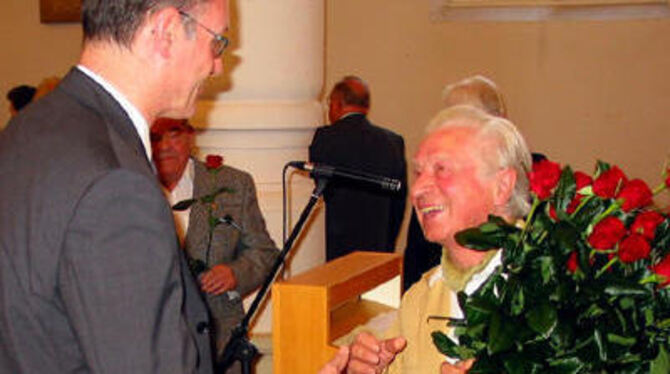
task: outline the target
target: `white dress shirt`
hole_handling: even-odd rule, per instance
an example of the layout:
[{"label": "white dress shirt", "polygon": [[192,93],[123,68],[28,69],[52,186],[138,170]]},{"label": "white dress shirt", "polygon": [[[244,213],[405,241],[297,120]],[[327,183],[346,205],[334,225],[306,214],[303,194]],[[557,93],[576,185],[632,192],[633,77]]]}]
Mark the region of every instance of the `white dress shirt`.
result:
[{"label": "white dress shirt", "polygon": [[152,152],[149,134],[149,128],[147,121],[138,109],[119,91],[110,83],[100,76],[79,63],[77,68],[100,85],[115,99],[130,118],[140,138],[145,150],[147,158],[151,163],[152,157]]}]

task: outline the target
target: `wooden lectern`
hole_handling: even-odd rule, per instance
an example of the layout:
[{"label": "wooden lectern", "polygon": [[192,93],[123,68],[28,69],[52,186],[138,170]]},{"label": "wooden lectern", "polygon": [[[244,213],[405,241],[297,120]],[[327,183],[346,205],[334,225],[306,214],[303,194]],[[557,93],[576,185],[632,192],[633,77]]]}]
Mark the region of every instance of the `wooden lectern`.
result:
[{"label": "wooden lectern", "polygon": [[402,256],[398,254],[370,252],[354,252],[284,281],[276,283],[272,288],[273,318],[273,373],[278,374],[286,373],[299,374],[304,373],[315,374],[338,350],[330,343],[378,314],[393,309],[385,305],[359,298],[361,294],[372,289],[402,273]]}]

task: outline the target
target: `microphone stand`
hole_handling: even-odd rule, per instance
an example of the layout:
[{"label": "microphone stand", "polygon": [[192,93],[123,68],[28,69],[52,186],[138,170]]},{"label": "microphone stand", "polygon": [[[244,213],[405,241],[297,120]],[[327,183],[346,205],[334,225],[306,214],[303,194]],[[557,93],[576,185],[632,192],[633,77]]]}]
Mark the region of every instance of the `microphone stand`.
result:
[{"label": "microphone stand", "polygon": [[236,360],[241,362],[243,374],[251,374],[251,363],[258,353],[257,348],[252,344],[248,338],[249,323],[274,280],[294,242],[301,230],[315,205],[325,189],[329,180],[326,178],[317,178],[316,185],[306,206],[302,212],[299,219],[283,247],[271,270],[241,322],[233,329],[230,340],[227,343],[222,356],[221,365],[224,369],[229,368]]}]

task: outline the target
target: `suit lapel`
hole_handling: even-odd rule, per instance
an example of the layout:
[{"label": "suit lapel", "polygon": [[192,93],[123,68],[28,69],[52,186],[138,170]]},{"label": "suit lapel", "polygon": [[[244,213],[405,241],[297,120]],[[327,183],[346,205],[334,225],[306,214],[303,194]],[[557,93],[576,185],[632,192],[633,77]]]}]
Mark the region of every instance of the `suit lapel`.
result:
[{"label": "suit lapel", "polygon": [[[144,165],[139,169],[146,174],[153,175],[153,170],[152,166],[147,158],[145,149],[135,127],[125,111],[120,105],[106,90],[77,68],[72,68],[65,78],[62,81],[59,86],[65,93],[72,97],[82,105],[99,114],[101,121],[105,123],[111,137],[120,140],[124,147],[131,151],[137,159],[133,161],[140,161],[137,165]],[[119,142],[112,142],[115,147],[120,145]],[[121,156],[124,152],[116,152]]]}]

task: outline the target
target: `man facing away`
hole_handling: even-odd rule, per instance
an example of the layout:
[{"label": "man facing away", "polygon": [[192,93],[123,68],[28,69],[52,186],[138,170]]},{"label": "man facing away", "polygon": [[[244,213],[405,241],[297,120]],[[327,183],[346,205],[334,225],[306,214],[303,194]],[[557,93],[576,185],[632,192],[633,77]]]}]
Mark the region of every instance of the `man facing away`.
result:
[{"label": "man facing away", "polygon": [[358,77],[348,75],[335,85],[329,96],[329,119],[331,124],[317,129],[309,149],[309,158],[311,162],[346,168],[384,176],[400,180],[403,186],[400,192],[390,192],[355,184],[350,182],[331,181],[324,193],[324,199],[326,206],[326,260],[331,260],[357,250],[366,250],[384,252],[393,252],[395,243],[402,221],[406,202],[406,163],[404,153],[404,142],[402,137],[389,130],[376,126],[367,119],[370,103],[370,94],[366,83]]},{"label": "man facing away", "polygon": [[[244,315],[242,298],[261,285],[267,276],[279,252],[269,235],[258,204],[254,182],[248,173],[222,164],[216,171],[211,171],[201,162],[189,156],[194,144],[194,128],[185,120],[160,118],[151,126],[151,138],[155,165],[166,195],[172,206],[182,200],[201,197],[223,188],[229,190],[216,196],[213,217],[226,219],[227,224],[218,224],[214,230],[210,250],[208,246],[209,221],[207,207],[200,203],[193,204],[187,211],[174,211],[175,222],[188,257],[205,262],[209,269],[198,275],[201,290],[205,295],[214,325],[214,335],[216,346],[216,361],[220,361],[222,353],[234,327],[241,322]],[[236,363],[227,373],[241,372],[240,364]]]},{"label": "man facing away", "polygon": [[0,337],[0,373],[212,373],[206,307],[179,251],[171,212],[152,171],[148,124],[159,116],[188,117],[194,113],[196,97],[204,80],[222,72],[221,54],[227,41],[221,34],[228,26],[228,0],[83,0],[82,7],[84,42],[79,64],[69,72],[56,89],[12,119],[0,136]]},{"label": "man facing away", "polygon": [[[492,80],[480,75],[475,75],[446,86],[443,91],[443,101],[445,108],[457,105],[469,105],[480,109],[494,116],[507,118],[504,100],[497,86]],[[424,272],[439,264],[442,252],[440,244],[426,240],[419,224],[416,211],[413,210],[408,228],[407,240],[403,260],[403,291],[407,291],[412,285],[420,279]]]},{"label": "man facing away", "polygon": [[481,285],[500,263],[500,251],[479,252],[460,246],[453,237],[458,231],[484,223],[490,213],[512,222],[523,217],[529,209],[527,174],[530,168],[530,155],[524,140],[513,124],[505,119],[492,116],[470,106],[456,106],[439,112],[431,122],[428,133],[422,141],[414,158],[416,178],[411,191],[411,200],[426,238],[443,246],[442,263],[430,271],[404,295],[395,323],[381,340],[368,333],[360,333],[350,347],[345,348],[323,369],[321,373],[372,373],[385,371],[392,373],[463,373],[472,365],[472,361],[450,364],[445,362],[445,357],[438,352],[431,339],[431,331],[445,329],[444,320],[433,316],[462,317],[455,295],[461,290],[471,294]]}]

